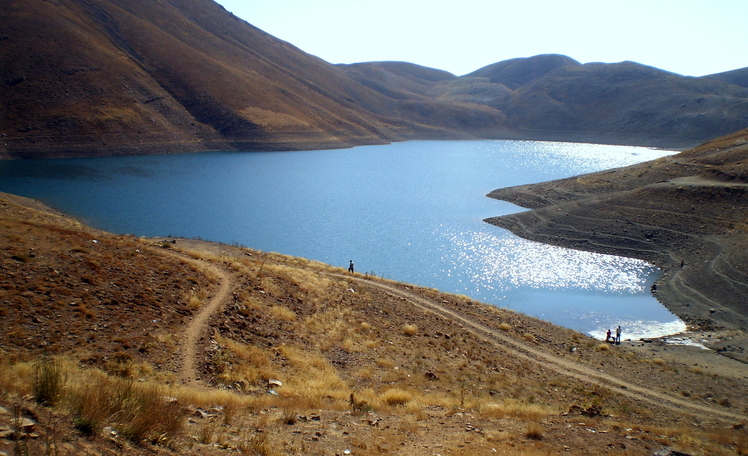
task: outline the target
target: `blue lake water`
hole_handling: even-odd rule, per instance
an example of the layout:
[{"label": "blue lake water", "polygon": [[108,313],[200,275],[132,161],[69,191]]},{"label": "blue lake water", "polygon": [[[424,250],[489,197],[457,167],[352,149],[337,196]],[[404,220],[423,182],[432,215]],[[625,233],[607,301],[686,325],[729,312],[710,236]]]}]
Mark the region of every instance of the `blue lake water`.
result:
[{"label": "blue lake water", "polygon": [[482,222],[484,218],[521,211],[517,206],[485,197],[488,192],[501,187],[549,180],[651,160],[672,153],[649,148],[531,141],[415,141],[382,146],[367,146],[344,150],[289,152],[219,152],[192,154],[52,160],[0,161],[0,191],[36,198],[91,225],[111,232],[150,236],[195,237],[309,258],[345,268],[352,259],[358,271],[453,292],[531,315],[599,337],[605,329],[623,325],[625,338],[669,334],[685,329],[685,325],[651,296],[648,290],[658,271],[641,261],[564,249],[523,240],[507,231]]}]

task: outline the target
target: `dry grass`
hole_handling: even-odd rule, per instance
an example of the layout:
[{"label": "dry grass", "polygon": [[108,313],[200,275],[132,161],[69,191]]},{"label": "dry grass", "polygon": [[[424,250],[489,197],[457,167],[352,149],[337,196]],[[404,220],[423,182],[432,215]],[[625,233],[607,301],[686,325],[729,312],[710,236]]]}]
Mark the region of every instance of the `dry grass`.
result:
[{"label": "dry grass", "polygon": [[406,336],[415,336],[418,332],[418,326],[414,324],[404,324],[402,328],[402,333]]},{"label": "dry grass", "polygon": [[539,422],[532,421],[527,424],[525,435],[528,439],[535,440],[542,440],[544,433],[545,429]]},{"label": "dry grass", "polygon": [[413,394],[407,391],[397,388],[391,388],[382,393],[380,397],[380,402],[389,406],[402,406],[410,402],[413,398]]}]

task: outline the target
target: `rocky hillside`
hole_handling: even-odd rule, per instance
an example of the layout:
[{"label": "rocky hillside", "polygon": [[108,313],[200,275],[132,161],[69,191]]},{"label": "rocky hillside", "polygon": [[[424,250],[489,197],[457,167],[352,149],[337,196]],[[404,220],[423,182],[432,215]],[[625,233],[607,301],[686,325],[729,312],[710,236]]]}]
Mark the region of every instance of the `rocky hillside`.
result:
[{"label": "rocky hillside", "polygon": [[345,271],[312,261],[197,240],[177,239],[136,239],[93,230],[27,199],[0,193],[0,433],[0,452],[7,454],[196,455],[432,455],[487,454],[536,456],[563,453],[578,455],[622,454],[627,455],[678,454],[728,456],[748,453],[747,366],[700,348],[667,346],[662,353],[650,352],[640,340],[610,345],[536,319],[459,296]]},{"label": "rocky hillside", "polygon": [[11,0],[0,10],[0,55],[3,61],[0,86],[3,114],[0,118],[0,158],[137,154],[216,149],[239,150],[273,150],[330,148],[413,139],[517,138],[609,142],[685,148],[748,125],[748,89],[735,83],[733,75],[687,78],[632,63],[582,65],[566,56],[547,55],[501,62],[462,76],[405,63],[385,62],[335,66],[311,56],[233,16],[211,0],[138,1],[134,0]]},{"label": "rocky hillside", "polygon": [[[509,201],[534,210],[486,220],[530,239],[585,250],[640,258],[655,264],[664,271],[654,290],[659,300],[695,329],[748,328],[748,240],[746,236],[748,215],[748,130],[742,130],[679,154],[632,166],[555,181],[496,190],[488,196]],[[747,361],[746,348],[735,346],[733,356]]]}]

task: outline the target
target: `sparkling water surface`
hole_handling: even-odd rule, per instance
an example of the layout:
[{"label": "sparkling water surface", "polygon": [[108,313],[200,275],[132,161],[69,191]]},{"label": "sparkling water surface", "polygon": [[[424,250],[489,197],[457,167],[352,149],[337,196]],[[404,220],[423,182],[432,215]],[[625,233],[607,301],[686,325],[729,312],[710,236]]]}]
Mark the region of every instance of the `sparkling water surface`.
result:
[{"label": "sparkling water surface", "polygon": [[0,161],[0,191],[37,198],[92,225],[111,232],[150,236],[168,235],[201,238],[309,258],[346,268],[352,258],[358,271],[444,290],[515,310],[603,338],[607,328],[624,327],[624,339],[672,334],[684,330],[686,325],[652,298],[648,290],[658,272],[643,261],[564,249],[520,239],[509,232],[483,222],[485,218],[524,210],[511,204],[487,198],[486,194],[497,188],[561,178],[651,160],[673,152],[636,147],[525,141],[415,141],[382,146],[367,146],[341,150],[292,152],[233,152],[53,160]]}]

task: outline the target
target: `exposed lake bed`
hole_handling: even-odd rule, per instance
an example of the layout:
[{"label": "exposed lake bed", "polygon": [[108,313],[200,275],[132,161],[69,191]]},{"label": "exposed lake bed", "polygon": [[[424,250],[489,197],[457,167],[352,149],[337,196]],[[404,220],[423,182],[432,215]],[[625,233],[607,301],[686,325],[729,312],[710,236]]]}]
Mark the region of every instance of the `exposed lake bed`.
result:
[{"label": "exposed lake bed", "polygon": [[597,336],[608,327],[624,326],[624,338],[654,337],[683,331],[686,325],[651,297],[649,289],[659,272],[640,260],[570,250],[520,239],[507,231],[482,222],[487,217],[520,211],[519,207],[484,197],[495,188],[550,180],[649,160],[671,153],[649,148],[521,141],[418,141],[381,146],[367,146],[346,150],[272,153],[216,153],[33,161],[0,162],[0,190],[38,199],[105,231],[146,236],[169,235],[200,238],[304,257],[343,267],[353,260],[358,271],[462,294]]}]

